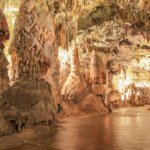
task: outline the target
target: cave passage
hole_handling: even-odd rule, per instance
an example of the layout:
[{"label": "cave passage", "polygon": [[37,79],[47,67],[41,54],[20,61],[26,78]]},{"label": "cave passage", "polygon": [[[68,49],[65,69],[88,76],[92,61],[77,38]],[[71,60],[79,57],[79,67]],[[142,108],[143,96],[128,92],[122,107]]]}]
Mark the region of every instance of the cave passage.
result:
[{"label": "cave passage", "polygon": [[150,121],[149,117],[150,109],[150,0],[0,0],[0,150],[150,150],[150,142],[149,129]]}]

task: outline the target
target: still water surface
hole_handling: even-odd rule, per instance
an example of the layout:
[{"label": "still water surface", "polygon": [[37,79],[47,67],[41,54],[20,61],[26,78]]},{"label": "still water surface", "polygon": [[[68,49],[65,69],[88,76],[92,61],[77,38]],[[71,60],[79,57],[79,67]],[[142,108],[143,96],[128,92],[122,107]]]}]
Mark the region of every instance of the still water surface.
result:
[{"label": "still water surface", "polygon": [[28,131],[21,135],[17,135],[6,137],[0,138],[0,150],[150,150],[150,111],[147,111],[147,107],[143,107],[139,108],[131,108],[121,109],[116,111],[109,115],[100,115],[89,117],[73,119],[67,119],[62,122],[57,129],[49,131],[47,129],[41,132],[40,130],[38,134],[33,132]]}]

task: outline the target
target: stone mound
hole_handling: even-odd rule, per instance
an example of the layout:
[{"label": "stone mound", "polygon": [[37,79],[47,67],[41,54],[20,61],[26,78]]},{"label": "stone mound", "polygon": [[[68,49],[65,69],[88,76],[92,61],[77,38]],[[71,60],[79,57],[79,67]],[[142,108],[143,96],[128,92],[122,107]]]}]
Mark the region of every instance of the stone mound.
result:
[{"label": "stone mound", "polygon": [[49,84],[44,81],[36,81],[33,80],[29,81],[23,81],[15,83],[14,85],[1,95],[0,100],[0,119],[1,117],[0,126],[0,130],[2,134],[7,134],[9,133],[18,131],[19,132],[21,131],[23,127],[39,125],[41,124],[48,125],[55,119],[55,108],[53,99],[51,95],[51,88]]}]

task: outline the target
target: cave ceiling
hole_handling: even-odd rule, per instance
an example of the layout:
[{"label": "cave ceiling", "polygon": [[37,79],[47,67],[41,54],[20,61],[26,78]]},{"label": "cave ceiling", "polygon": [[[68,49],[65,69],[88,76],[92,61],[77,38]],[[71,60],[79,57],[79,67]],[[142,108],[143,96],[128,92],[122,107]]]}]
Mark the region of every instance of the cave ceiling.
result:
[{"label": "cave ceiling", "polygon": [[[83,50],[88,48],[89,51],[95,49],[101,53],[106,54],[111,54],[111,56],[125,63],[135,57],[139,57],[143,56],[144,57],[149,58],[150,52],[150,4],[150,0],[60,0],[62,1],[56,0],[49,0],[45,1],[51,11],[54,6],[57,14],[62,14],[63,11],[67,14],[68,20],[72,17],[77,18],[76,20],[78,25],[77,37],[72,37],[69,39],[77,38],[77,43],[83,47],[81,51],[86,52]],[[3,9],[10,7],[19,7],[20,0],[0,0],[0,7]],[[42,1],[36,0],[36,1],[41,3]]]}]

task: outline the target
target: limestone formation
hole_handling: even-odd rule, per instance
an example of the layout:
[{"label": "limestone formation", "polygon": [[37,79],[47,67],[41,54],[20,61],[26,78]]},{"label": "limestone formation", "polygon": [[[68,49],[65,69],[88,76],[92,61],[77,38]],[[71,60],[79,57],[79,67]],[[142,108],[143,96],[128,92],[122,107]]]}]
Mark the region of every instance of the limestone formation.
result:
[{"label": "limestone formation", "polygon": [[[53,49],[52,45],[54,41],[54,30],[52,18],[49,12],[43,9],[43,10],[39,9],[40,6],[36,6],[37,1],[32,1],[28,0],[22,4],[20,8],[20,12],[16,21],[16,23],[14,31],[14,35],[12,44],[10,48],[10,53],[11,51],[12,55],[14,50],[16,52],[16,55],[11,57],[14,61],[15,59],[16,58],[13,59],[17,55],[18,59],[16,63],[14,63],[18,66],[12,69],[16,70],[14,75],[15,77],[17,73],[18,78],[27,77],[34,79],[39,79],[43,78],[47,71],[50,66],[51,56],[51,52]],[[17,68],[18,70],[15,69]]]},{"label": "limestone formation", "polygon": [[[0,5],[8,17],[10,25],[10,31],[14,28],[13,34],[11,32],[11,42],[9,50],[12,59],[11,72],[13,82],[9,85],[8,72],[7,68],[8,62],[4,55],[7,51],[8,44],[5,51],[0,50],[0,131],[1,135],[12,133],[17,131],[20,132],[23,128],[38,125],[48,125],[55,120],[56,112],[59,112],[60,116],[65,116],[98,113],[111,111],[113,106],[117,107],[122,106],[127,101],[136,106],[140,106],[146,104],[150,104],[149,95],[149,90],[150,50],[149,42],[150,36],[149,10],[150,6],[149,0],[72,0],[8,0],[1,0]],[[9,34],[8,29],[1,31],[1,25],[0,26],[0,45],[2,48],[6,39],[2,39],[3,35],[8,39]],[[19,13],[17,6],[21,2]],[[15,28],[13,24],[15,19]],[[2,18],[0,16],[0,23]]]},{"label": "limestone formation", "polygon": [[8,72],[7,65],[8,67],[8,62],[3,52],[3,50],[0,50],[0,95],[9,88],[9,81]]},{"label": "limestone formation", "polygon": [[107,98],[107,102],[109,109],[110,113],[112,111],[112,107],[116,107],[116,108],[121,106],[121,101],[126,102],[126,97],[125,93],[126,91],[126,87],[125,82],[124,82],[126,78],[123,68],[120,64],[120,63],[115,60],[112,60],[107,62],[108,74],[108,85]]},{"label": "limestone formation", "polygon": [[52,53],[51,65],[51,69],[48,71],[47,80],[52,86],[52,94],[54,98],[55,104],[57,108],[57,110],[60,108],[58,108],[61,104],[62,106],[62,98],[60,86],[59,82],[60,78],[60,63],[58,59],[58,49],[56,48],[55,47]]},{"label": "limestone formation", "polygon": [[7,91],[3,93],[0,99],[0,110],[1,114],[0,119],[1,117],[0,126],[0,135],[4,135],[13,133],[17,131],[18,132],[22,131],[22,129],[38,125],[51,125],[55,119],[56,111],[54,105],[54,103],[51,91],[51,87],[47,82],[40,80],[42,81],[25,80],[27,81],[17,82]]},{"label": "limestone formation", "polygon": [[106,84],[106,70],[103,62],[101,58],[97,55],[95,51],[94,51],[92,56],[91,57],[90,73],[90,78],[92,86],[93,92],[97,95],[103,95],[104,97],[104,84]]},{"label": "limestone formation", "polygon": [[4,42],[9,39],[9,31],[7,21],[5,16],[3,12],[0,9],[0,95],[9,88],[9,84],[8,69],[7,70],[8,63],[7,59],[4,53]]},{"label": "limestone formation", "polygon": [[[107,113],[107,110],[103,104],[101,99],[96,96],[92,89],[90,85],[86,83],[85,78],[82,77],[80,71],[80,65],[78,53],[78,49],[77,48],[73,51],[72,56],[71,65],[71,72],[63,87],[62,92],[64,96],[64,100],[68,103],[66,104],[65,102],[64,114],[68,115],[68,113],[70,114],[79,114],[83,111],[84,112],[95,112],[99,113],[103,112]],[[68,107],[71,107],[72,109],[72,113],[69,111]]]},{"label": "limestone formation", "polygon": [[[47,124],[54,121],[55,117],[55,109],[54,100],[52,96],[51,87],[48,80],[49,72],[51,64],[51,60],[53,48],[54,39],[55,37],[53,23],[51,15],[45,5],[35,0],[24,0],[21,5],[18,16],[16,21],[12,43],[10,47],[10,53],[12,54],[13,66],[14,85],[0,97],[0,108],[1,112],[0,116],[4,123],[0,127],[1,132],[5,134],[15,131],[21,131],[23,126],[41,124]],[[3,126],[9,127],[4,130]]]},{"label": "limestone formation", "polygon": [[66,97],[67,97],[68,100],[73,101],[77,101],[75,102],[79,101],[79,97],[83,90],[84,90],[85,86],[85,84],[80,73],[80,68],[79,70],[80,66],[79,62],[78,49],[76,48],[72,51],[71,66],[71,72],[64,85],[62,89],[62,94]]},{"label": "limestone formation", "polygon": [[88,94],[88,95],[84,97],[79,106],[81,107],[79,108],[83,111],[89,112],[102,113],[108,113],[108,111],[104,104],[102,103],[102,99],[98,98],[95,94],[91,93],[92,94]]},{"label": "limestone formation", "polygon": [[140,0],[140,4],[139,2],[140,9],[144,11],[145,10],[149,10],[150,8],[150,4],[149,0]]},{"label": "limestone formation", "polygon": [[110,73],[114,74],[119,72],[120,71],[119,68],[119,64],[117,60],[111,60],[107,62],[107,67]]}]

